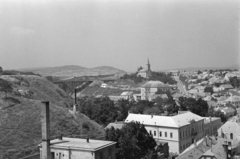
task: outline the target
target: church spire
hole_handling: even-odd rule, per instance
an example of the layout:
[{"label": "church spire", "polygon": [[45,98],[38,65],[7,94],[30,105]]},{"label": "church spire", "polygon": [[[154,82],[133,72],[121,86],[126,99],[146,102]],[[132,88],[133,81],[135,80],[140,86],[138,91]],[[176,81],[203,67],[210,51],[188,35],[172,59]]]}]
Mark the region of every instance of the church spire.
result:
[{"label": "church spire", "polygon": [[148,57],[147,65],[148,71],[152,70],[150,68],[150,64],[149,59]]}]

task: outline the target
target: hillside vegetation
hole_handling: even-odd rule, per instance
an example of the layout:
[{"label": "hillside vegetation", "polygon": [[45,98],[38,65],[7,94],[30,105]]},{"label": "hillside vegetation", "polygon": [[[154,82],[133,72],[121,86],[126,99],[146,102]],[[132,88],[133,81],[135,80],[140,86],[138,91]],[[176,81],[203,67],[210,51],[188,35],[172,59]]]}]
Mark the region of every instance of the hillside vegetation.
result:
[{"label": "hillside vegetation", "polygon": [[86,68],[81,66],[73,65],[66,65],[68,66],[50,67],[34,69],[26,69],[21,71],[30,71],[34,73],[46,76],[94,76],[101,75],[118,74],[125,74],[126,72],[122,70],[114,68],[114,67],[107,66],[103,66],[92,68]]},{"label": "hillside vegetation", "polygon": [[72,109],[72,100],[66,93],[43,77],[23,75],[0,75],[1,80],[8,81],[11,85],[11,89],[7,93],[0,89],[0,159],[14,159],[38,152],[37,144],[41,143],[41,124],[40,120],[41,108],[44,105],[40,102],[46,100],[50,101],[51,138],[55,138],[61,135],[71,137],[85,137],[88,135],[92,138],[101,138],[105,135],[102,127],[81,113],[70,113],[69,109]]}]

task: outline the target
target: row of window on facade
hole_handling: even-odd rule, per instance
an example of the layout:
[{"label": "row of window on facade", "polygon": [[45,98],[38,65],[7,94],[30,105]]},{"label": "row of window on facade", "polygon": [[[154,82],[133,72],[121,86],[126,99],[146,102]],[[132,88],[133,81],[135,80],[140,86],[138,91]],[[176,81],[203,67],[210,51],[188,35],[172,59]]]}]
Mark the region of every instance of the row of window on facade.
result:
[{"label": "row of window on facade", "polygon": [[[153,131],[153,135],[151,130],[150,129],[149,133],[154,136],[157,136],[156,131]],[[170,136],[170,138],[173,138],[173,133],[171,131]],[[162,132],[160,130],[159,135],[161,138],[162,136]],[[166,131],[165,133],[165,137],[167,137],[168,136]]]},{"label": "row of window on facade", "polygon": [[183,129],[182,133],[181,131],[179,135],[180,139],[186,137],[191,136],[191,133],[197,132],[199,129],[200,131],[203,130],[203,126],[197,126],[194,128],[187,128],[189,129],[184,131]]},{"label": "row of window on facade", "polygon": [[[222,133],[222,138],[226,138],[226,134]],[[230,139],[233,139],[233,133],[230,133]]]}]

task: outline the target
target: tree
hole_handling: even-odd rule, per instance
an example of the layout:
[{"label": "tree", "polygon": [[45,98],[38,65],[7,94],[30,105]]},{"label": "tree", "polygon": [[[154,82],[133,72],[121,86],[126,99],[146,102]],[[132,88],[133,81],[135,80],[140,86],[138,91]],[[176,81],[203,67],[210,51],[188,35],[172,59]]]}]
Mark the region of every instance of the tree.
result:
[{"label": "tree", "polygon": [[6,97],[7,99],[7,93],[12,91],[12,87],[11,83],[5,80],[0,78],[0,90],[5,92]]},{"label": "tree", "polygon": [[198,75],[202,73],[202,71],[198,70],[197,73]]},{"label": "tree", "polygon": [[141,124],[137,122],[133,122],[129,123],[126,123],[126,126],[125,124],[121,130],[112,128],[106,130],[106,140],[113,141],[117,142],[116,147],[116,158],[119,159],[138,159],[143,158],[149,156],[149,153],[154,152],[154,149],[156,145],[156,143],[152,136],[148,133],[143,124]]},{"label": "tree", "polygon": [[149,79],[149,80],[160,81],[164,83],[175,84],[177,83],[170,75],[162,72],[152,72],[152,74],[150,78]]},{"label": "tree", "polygon": [[212,87],[208,87],[208,86],[204,88],[204,92],[213,94],[213,88]]},{"label": "tree", "polygon": [[206,116],[208,113],[208,106],[207,102],[201,99],[202,98],[195,100],[197,99],[192,98],[180,97],[179,100],[179,102],[181,110],[188,110],[195,114],[199,115],[200,116]]},{"label": "tree", "polygon": [[236,76],[234,77],[229,78],[229,81],[231,85],[235,88],[239,88],[240,86],[240,78],[239,80]]},{"label": "tree", "polygon": [[81,98],[80,107],[80,112],[81,112],[86,115],[91,119],[104,126],[105,126],[111,122],[114,122],[118,116],[118,108],[115,107],[114,102],[109,99],[109,97],[94,98],[92,97],[87,97],[82,99]]}]

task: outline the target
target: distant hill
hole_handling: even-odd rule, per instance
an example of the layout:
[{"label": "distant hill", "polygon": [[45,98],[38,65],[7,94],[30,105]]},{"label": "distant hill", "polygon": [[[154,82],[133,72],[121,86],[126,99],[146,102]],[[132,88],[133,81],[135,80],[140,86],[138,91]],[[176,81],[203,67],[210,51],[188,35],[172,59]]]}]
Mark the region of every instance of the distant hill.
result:
[{"label": "distant hill", "polygon": [[[190,71],[205,70],[210,70],[225,69],[240,69],[240,66],[238,64],[234,64],[236,65],[232,65],[227,67],[190,67],[182,68],[168,69],[169,70],[174,70],[185,71],[183,70]],[[160,70],[163,71],[168,71],[166,70]]]},{"label": "distant hill", "polygon": [[[81,113],[72,114],[69,110],[71,108],[73,100],[62,90],[58,87],[42,77],[31,75],[2,75],[0,78],[11,83],[13,89],[8,94],[8,98],[5,97],[5,92],[0,91],[0,159],[13,159],[20,158],[24,156],[36,153],[38,150],[37,144],[41,143],[41,108],[43,105],[40,101],[50,101],[50,107],[51,137],[52,139],[58,137],[61,133],[63,136],[74,137],[85,137],[89,134],[91,138],[102,138],[104,135],[104,131],[102,127]],[[90,129],[90,134],[85,128],[87,124]]]},{"label": "distant hill", "polygon": [[64,66],[54,67],[49,67],[32,69],[28,68],[29,69],[21,69],[21,71],[31,71],[31,72],[45,76],[50,76],[48,75],[55,76],[95,76],[99,75],[118,74],[125,74],[126,72],[122,70],[109,66],[102,66],[91,68],[86,68],[81,66],[73,65],[68,65]]}]

